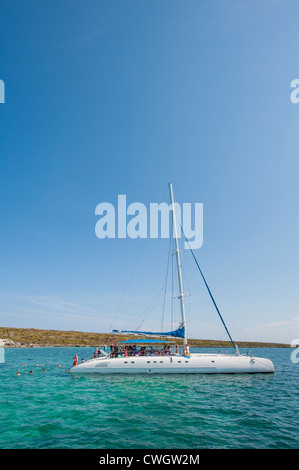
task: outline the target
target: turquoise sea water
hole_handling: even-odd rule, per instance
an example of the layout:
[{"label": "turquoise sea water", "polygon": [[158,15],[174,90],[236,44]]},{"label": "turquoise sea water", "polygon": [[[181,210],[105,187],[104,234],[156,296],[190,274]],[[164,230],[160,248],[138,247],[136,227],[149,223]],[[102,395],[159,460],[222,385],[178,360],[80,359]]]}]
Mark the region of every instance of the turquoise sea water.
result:
[{"label": "turquoise sea water", "polygon": [[[275,449],[299,448],[299,363],[295,364],[291,361],[291,349],[278,348],[272,349],[252,349],[253,355],[270,358],[275,364],[275,374],[136,376],[108,376],[74,377],[65,371],[71,367],[73,355],[77,352],[80,360],[90,358],[94,348],[22,348],[5,350],[5,363],[0,365],[0,414],[1,428],[0,449],[38,448],[123,449],[176,449],[235,448]],[[22,375],[15,376],[17,369]],[[193,350],[206,352],[215,350]],[[62,368],[57,368],[57,363],[61,364]]]}]

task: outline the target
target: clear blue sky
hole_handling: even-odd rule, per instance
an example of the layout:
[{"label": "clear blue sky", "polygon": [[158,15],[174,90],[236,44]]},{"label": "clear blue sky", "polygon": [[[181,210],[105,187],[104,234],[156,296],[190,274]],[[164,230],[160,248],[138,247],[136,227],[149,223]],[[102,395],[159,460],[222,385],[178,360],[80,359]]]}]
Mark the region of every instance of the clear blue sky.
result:
[{"label": "clear blue sky", "polygon": [[[6,103],[0,105],[0,186],[1,208],[0,257],[0,326],[9,326],[105,332],[110,328],[137,327],[143,314],[163,286],[166,270],[168,242],[159,240],[99,240],[95,235],[95,206],[102,201],[116,203],[118,194],[126,194],[129,202],[160,202],[171,179],[178,202],[202,202],[204,206],[204,243],[196,254],[233,337],[237,340],[289,341],[299,337],[298,240],[299,106],[290,102],[290,82],[299,76],[299,4],[295,1],[256,0],[250,1],[182,0],[36,1],[24,2],[11,0],[0,4],[0,79],[5,81]],[[190,337],[226,339],[226,335],[201,283],[195,266],[184,253],[187,287],[190,291],[189,332]],[[159,330],[161,321],[161,307],[157,306],[142,326]],[[142,247],[142,254],[120,307],[118,306]]]}]

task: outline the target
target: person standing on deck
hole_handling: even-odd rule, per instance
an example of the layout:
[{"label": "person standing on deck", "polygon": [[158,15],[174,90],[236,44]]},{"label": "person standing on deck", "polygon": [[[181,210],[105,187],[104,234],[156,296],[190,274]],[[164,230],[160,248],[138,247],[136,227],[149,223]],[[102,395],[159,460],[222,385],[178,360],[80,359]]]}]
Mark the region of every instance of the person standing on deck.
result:
[{"label": "person standing on deck", "polygon": [[77,366],[78,362],[78,356],[76,353],[73,359],[73,367],[76,366]]}]

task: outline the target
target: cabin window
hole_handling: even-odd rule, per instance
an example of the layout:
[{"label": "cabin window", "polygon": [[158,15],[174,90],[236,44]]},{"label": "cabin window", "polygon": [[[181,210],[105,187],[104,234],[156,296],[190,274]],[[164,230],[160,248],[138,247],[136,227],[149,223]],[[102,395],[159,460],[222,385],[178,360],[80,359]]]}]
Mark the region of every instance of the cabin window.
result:
[{"label": "cabin window", "polygon": [[131,361],[131,363],[135,363],[135,361]]},{"label": "cabin window", "polygon": [[178,361],[178,363],[181,363],[181,361]]},{"label": "cabin window", "polygon": [[185,361],[185,363],[188,363],[190,361]]},{"label": "cabin window", "polygon": [[129,363],[127,362],[129,361],[124,361],[125,364]]},{"label": "cabin window", "polygon": [[150,363],[150,361],[147,361],[147,363]]},{"label": "cabin window", "polygon": [[163,361],[160,361],[160,363],[163,363]]}]

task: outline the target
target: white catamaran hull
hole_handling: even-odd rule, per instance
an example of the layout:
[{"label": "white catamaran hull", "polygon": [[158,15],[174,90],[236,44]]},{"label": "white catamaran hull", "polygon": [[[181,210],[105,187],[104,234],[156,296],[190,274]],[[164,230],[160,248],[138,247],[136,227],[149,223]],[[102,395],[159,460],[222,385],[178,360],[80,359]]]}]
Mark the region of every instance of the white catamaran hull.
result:
[{"label": "white catamaran hull", "polygon": [[207,374],[230,373],[274,373],[274,366],[271,360],[264,358],[218,354],[193,354],[189,357],[181,356],[158,356],[141,356],[110,358],[102,357],[88,361],[71,368],[69,373],[76,374]]}]

